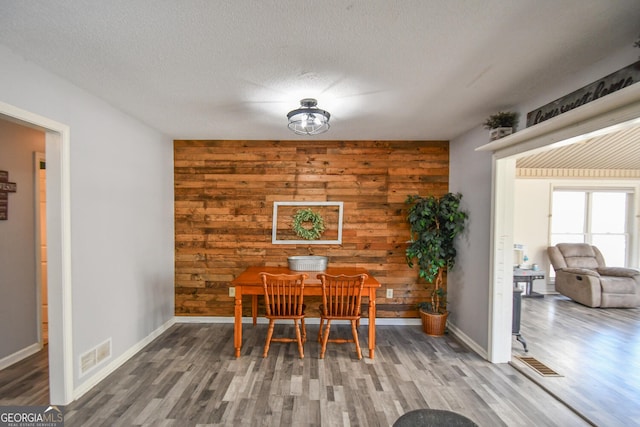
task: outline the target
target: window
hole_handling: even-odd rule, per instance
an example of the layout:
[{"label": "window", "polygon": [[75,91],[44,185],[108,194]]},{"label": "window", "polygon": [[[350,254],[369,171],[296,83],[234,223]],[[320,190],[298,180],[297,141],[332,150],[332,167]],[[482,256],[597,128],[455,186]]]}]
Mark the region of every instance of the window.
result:
[{"label": "window", "polygon": [[594,189],[582,190],[557,188],[553,190],[551,228],[551,245],[563,242],[582,243],[588,243],[598,247],[604,256],[607,265],[614,266],[627,266],[629,257],[629,208],[632,204],[632,190],[620,189]]}]

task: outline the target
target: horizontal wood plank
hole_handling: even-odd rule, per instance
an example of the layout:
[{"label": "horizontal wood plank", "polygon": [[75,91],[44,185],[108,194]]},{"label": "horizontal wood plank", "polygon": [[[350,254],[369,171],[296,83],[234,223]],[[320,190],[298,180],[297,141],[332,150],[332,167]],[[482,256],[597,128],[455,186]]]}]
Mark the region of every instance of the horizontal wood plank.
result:
[{"label": "horizontal wood plank", "polygon": [[[229,282],[250,265],[285,266],[287,256],[313,254],[329,256],[331,264],[337,266],[360,266],[368,269],[384,286],[377,296],[380,317],[416,317],[415,304],[426,296],[426,292],[417,279],[417,272],[407,267],[404,252],[409,235],[406,219],[407,207],[404,203],[408,194],[442,194],[448,191],[449,145],[447,141],[230,141],[178,140],[174,142],[175,222],[175,253],[176,315],[233,316],[233,300],[228,295]],[[271,243],[273,201],[340,201],[344,203],[342,245],[275,245]],[[394,299],[385,299],[385,288],[394,289]]]}]

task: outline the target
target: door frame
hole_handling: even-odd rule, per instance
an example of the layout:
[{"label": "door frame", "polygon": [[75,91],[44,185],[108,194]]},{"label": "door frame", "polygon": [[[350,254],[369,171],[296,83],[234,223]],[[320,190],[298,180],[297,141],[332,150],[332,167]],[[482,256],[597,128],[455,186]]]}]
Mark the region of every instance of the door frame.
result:
[{"label": "door frame", "polygon": [[511,331],[512,299],[510,295],[512,286],[513,274],[511,267],[513,263],[513,219],[515,208],[513,201],[513,180],[515,176],[515,159],[524,156],[575,143],[590,138],[632,126],[640,126],[640,84],[635,84],[541,123],[477,148],[476,151],[493,151],[492,162],[491,246],[490,293],[488,357],[492,363],[508,363],[511,359],[512,336]]},{"label": "door frame", "polygon": [[47,200],[46,212],[47,222],[47,263],[49,318],[49,376],[50,404],[65,405],[73,401],[73,346],[71,268],[70,173],[70,126],[2,102],[0,102],[0,116],[8,120],[45,132],[45,152],[48,167],[46,188]]},{"label": "door frame", "polygon": [[[40,162],[46,162],[46,154],[41,152],[34,152],[33,160],[34,168],[33,172],[34,176],[34,186],[35,190],[34,195],[34,214],[35,242],[36,288],[36,315],[37,337],[41,350],[44,345],[44,341],[42,324],[43,320],[42,311],[42,301],[43,297],[42,286],[42,238],[41,240],[43,223],[41,216],[41,203],[42,199],[41,194],[42,190],[40,180]],[[45,201],[46,199],[46,187],[45,189]],[[44,222],[46,226],[46,216]]]}]

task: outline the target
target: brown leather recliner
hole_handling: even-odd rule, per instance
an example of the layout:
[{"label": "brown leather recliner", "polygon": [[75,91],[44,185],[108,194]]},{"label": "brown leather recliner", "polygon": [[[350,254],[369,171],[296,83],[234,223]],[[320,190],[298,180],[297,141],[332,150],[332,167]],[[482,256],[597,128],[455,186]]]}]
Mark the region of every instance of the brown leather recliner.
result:
[{"label": "brown leather recliner", "polygon": [[583,243],[560,243],[555,246],[548,247],[547,252],[556,274],[555,287],[558,292],[580,303],[590,307],[629,308],[640,306],[640,271],[635,269],[619,267],[607,267],[604,259],[597,247]]}]

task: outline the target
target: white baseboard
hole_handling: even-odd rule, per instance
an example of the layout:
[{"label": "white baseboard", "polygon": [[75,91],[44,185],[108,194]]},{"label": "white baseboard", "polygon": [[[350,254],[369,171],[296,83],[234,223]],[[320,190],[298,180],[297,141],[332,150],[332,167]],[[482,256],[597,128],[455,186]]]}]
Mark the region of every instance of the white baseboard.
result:
[{"label": "white baseboard", "polygon": [[[234,317],[224,317],[204,316],[200,317],[184,316],[175,316],[175,323],[218,323],[223,324],[234,323]],[[398,326],[409,325],[421,325],[421,319],[411,318],[376,318],[376,325],[394,325]],[[305,324],[319,324],[319,318],[305,318]],[[242,324],[249,324],[253,322],[252,317],[242,317]],[[268,320],[263,317],[257,317],[257,324],[268,324]],[[369,325],[368,318],[361,318],[361,325]]]},{"label": "white baseboard", "polygon": [[486,360],[488,360],[488,354],[486,350],[481,347],[473,340],[465,334],[459,329],[454,325],[449,322],[447,328],[450,334],[463,343],[473,351]]},{"label": "white baseboard", "polygon": [[126,351],[103,368],[98,371],[84,382],[74,389],[73,395],[75,400],[79,398],[95,386],[121,366],[132,357],[140,351],[147,345],[171,327],[175,322],[175,318],[171,318],[171,319],[152,332],[143,339],[131,347]]},{"label": "white baseboard", "polygon": [[[234,317],[226,317],[204,316],[174,316],[175,323],[221,323],[223,324],[234,323]],[[242,319],[243,323],[251,323],[252,319],[249,317],[245,317]],[[257,319],[260,321],[260,318]]]},{"label": "white baseboard", "polygon": [[[376,318],[376,325],[380,325],[403,326],[412,326],[421,325],[421,319],[417,318]],[[363,324],[368,324],[368,320],[366,323],[364,321],[368,319],[363,319]]]},{"label": "white baseboard", "polygon": [[0,360],[0,370],[4,369],[32,355],[36,353],[42,349],[42,345],[39,343],[35,343],[1,359]]}]

